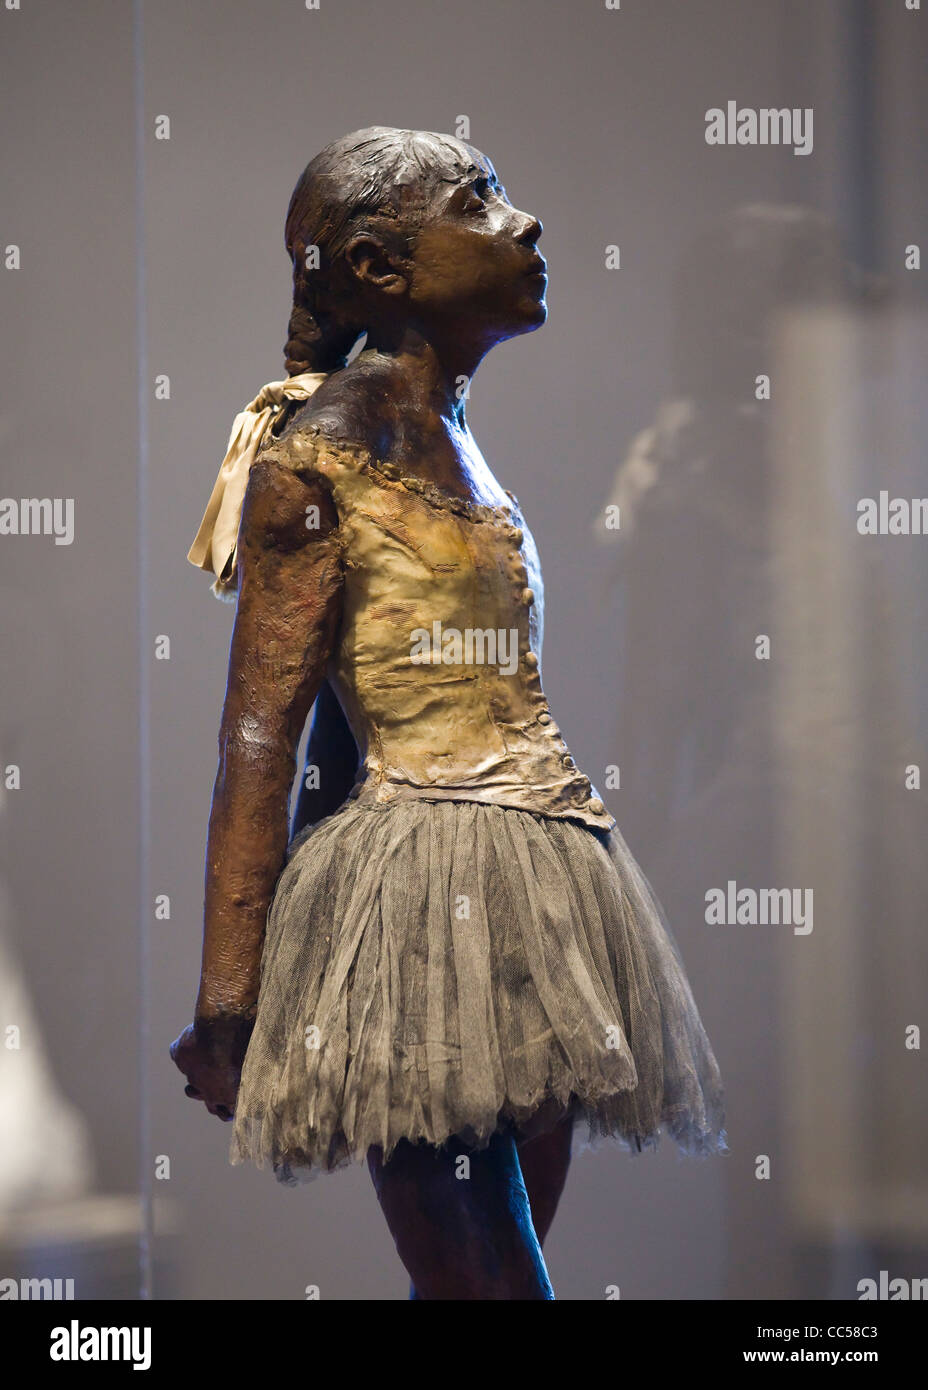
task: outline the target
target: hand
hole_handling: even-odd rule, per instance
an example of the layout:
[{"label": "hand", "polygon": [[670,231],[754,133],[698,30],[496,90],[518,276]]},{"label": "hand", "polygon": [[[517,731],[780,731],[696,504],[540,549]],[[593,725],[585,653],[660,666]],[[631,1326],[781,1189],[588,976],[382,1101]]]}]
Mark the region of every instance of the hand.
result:
[{"label": "hand", "polygon": [[233,1016],[196,1020],[170,1045],[171,1058],[189,1081],[184,1093],[189,1097],[203,1102],[210,1113],[225,1121],[232,1121],[245,1055],[255,1019]]}]

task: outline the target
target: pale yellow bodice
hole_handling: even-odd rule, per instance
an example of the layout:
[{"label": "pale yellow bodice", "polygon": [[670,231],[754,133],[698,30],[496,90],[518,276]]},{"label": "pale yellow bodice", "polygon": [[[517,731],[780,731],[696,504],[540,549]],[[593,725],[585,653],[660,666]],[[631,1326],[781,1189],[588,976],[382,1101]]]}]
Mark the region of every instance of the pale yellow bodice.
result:
[{"label": "pale yellow bodice", "polygon": [[543,588],[537,550],[513,495],[506,506],[488,507],[466,502],[352,449],[334,447],[310,428],[267,441],[260,455],[325,482],[340,518],[337,539],[344,569],[343,616],[328,675],[357,742],[362,762],[351,796],[361,802],[387,803],[405,797],[486,802],[582,822],[598,830],[616,825],[589,780],[578,769],[549,710],[541,683]]}]

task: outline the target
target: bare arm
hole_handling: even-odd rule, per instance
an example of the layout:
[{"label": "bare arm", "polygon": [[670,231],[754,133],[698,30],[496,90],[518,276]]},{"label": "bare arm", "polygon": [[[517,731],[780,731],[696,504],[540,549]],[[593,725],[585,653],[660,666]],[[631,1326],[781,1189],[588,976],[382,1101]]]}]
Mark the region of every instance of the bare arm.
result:
[{"label": "bare arm", "polygon": [[[172,1045],[172,1057],[189,1078],[188,1092],[224,1119],[231,1116],[240,1070],[255,1014],[266,915],[285,856],[288,839],[288,795],[293,778],[296,749],[308,712],[322,684],[340,619],[342,577],[334,506],[323,486],[273,462],[259,460],[252,469],[243,509],[238,551],[240,582],[207,843],[202,971],[194,1024]],[[306,529],[306,507],[319,506],[320,528]]]}]

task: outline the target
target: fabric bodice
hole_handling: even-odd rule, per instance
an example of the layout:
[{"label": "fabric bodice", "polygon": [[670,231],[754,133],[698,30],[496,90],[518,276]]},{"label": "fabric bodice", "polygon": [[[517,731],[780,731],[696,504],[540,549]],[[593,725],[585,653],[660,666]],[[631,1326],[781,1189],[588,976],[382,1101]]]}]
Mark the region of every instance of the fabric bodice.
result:
[{"label": "fabric bodice", "polygon": [[343,616],[327,674],[357,742],[362,763],[350,798],[380,805],[404,797],[491,803],[579,821],[594,829],[610,829],[616,824],[588,779],[579,771],[548,708],[541,682],[543,591],[538,552],[513,495],[506,506],[488,507],[465,501],[351,448],[337,447],[309,427],[267,441],[259,456],[323,481],[333,500],[340,522],[335,536],[344,571]]}]

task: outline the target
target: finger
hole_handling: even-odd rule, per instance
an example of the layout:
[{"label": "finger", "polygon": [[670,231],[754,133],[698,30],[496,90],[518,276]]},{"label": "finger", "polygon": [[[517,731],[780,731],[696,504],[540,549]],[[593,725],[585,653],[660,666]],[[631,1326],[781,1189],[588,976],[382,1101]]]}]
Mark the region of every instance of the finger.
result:
[{"label": "finger", "polygon": [[232,1112],[227,1106],[219,1104],[215,1108],[214,1113],[222,1120],[226,1122],[231,1121],[233,1117]]},{"label": "finger", "polygon": [[185,1095],[191,1098],[199,1100],[203,1099],[202,1093],[189,1083],[184,1089]]}]

